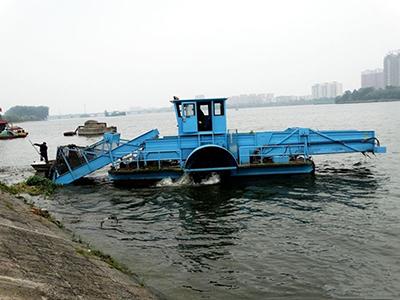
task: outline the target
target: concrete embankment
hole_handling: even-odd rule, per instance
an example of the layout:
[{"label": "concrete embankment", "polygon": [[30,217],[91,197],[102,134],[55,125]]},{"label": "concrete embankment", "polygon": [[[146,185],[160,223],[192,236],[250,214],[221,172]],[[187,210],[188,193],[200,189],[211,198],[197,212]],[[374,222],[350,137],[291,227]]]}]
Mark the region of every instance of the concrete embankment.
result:
[{"label": "concrete embankment", "polygon": [[98,251],[91,250],[84,244],[72,241],[72,236],[52,221],[50,216],[37,209],[26,204],[19,198],[0,191],[0,299],[156,299],[155,295],[139,283],[131,274],[120,272],[121,267],[111,258]]}]

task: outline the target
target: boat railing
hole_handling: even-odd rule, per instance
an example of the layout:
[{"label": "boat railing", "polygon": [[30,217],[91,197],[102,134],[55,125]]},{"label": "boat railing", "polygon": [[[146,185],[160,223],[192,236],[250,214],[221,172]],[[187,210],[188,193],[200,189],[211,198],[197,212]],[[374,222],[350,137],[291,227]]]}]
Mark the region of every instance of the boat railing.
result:
[{"label": "boat railing", "polygon": [[261,161],[266,158],[271,160],[273,157],[284,156],[288,157],[302,155],[306,158],[307,156],[307,144],[301,143],[294,144],[286,144],[254,146],[243,146],[239,147],[239,165],[250,164],[252,161],[257,160]]},{"label": "boat railing", "polygon": [[162,162],[167,161],[179,161],[180,164],[181,162],[181,152],[178,148],[177,150],[160,150],[146,151],[140,150],[136,151],[135,159],[132,161],[136,163],[137,168],[141,168],[139,162],[143,162],[143,165],[146,166],[150,162],[157,162],[158,168],[161,169]]}]

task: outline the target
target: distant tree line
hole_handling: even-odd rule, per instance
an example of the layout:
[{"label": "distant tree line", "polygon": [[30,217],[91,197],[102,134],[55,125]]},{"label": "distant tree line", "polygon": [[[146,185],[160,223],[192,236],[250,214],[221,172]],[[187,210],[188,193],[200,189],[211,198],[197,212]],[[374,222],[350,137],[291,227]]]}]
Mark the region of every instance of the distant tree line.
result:
[{"label": "distant tree line", "polygon": [[364,102],[371,102],[375,100],[380,101],[389,100],[400,100],[400,87],[393,87],[389,86],[384,89],[376,89],[372,87],[365,88],[361,88],[352,92],[348,90],[341,96],[336,97],[335,102],[338,103]]},{"label": "distant tree line", "polygon": [[5,112],[3,116],[7,121],[12,122],[37,121],[44,120],[48,119],[49,111],[49,107],[45,106],[14,106]]}]

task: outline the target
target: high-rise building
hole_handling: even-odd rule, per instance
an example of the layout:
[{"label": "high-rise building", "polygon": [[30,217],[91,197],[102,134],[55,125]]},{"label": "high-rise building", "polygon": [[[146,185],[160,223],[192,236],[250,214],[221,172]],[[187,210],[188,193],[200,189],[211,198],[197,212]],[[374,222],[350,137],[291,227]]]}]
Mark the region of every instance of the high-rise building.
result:
[{"label": "high-rise building", "polygon": [[383,69],[376,69],[374,70],[366,70],[361,73],[361,87],[363,88],[372,87],[377,89],[385,87],[384,82],[384,74]]},{"label": "high-rise building", "polygon": [[327,98],[334,98],[342,94],[343,92],[342,84],[336,81],[332,81],[334,82],[318,83],[312,86],[312,98],[314,99]]},{"label": "high-rise building", "polygon": [[393,51],[387,54],[384,59],[384,86],[400,86],[400,50],[396,50],[398,51]]}]

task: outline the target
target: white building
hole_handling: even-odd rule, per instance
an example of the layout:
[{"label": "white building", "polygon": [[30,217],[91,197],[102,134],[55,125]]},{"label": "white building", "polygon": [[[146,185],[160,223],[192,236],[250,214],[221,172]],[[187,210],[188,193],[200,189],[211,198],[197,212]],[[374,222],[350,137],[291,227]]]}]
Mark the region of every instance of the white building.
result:
[{"label": "white building", "polygon": [[334,98],[341,95],[343,93],[343,89],[342,84],[336,81],[331,82],[319,83],[318,83],[312,86],[312,99],[329,98]]},{"label": "white building", "polygon": [[398,51],[393,51],[387,54],[384,59],[384,86],[400,86],[400,50],[396,50]]},{"label": "white building", "polygon": [[383,69],[376,69],[374,70],[366,70],[361,73],[361,87],[364,88],[372,87],[376,89],[383,88],[384,88],[384,73]]}]

